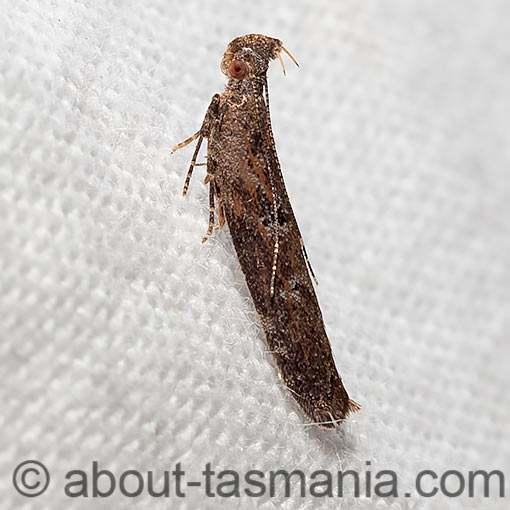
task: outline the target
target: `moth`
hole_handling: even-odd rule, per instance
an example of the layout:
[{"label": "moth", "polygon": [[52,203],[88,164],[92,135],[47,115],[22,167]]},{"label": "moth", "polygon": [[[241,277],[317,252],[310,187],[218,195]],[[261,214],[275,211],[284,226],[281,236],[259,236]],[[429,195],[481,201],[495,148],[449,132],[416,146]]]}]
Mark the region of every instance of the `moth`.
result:
[{"label": "moth", "polygon": [[194,135],[172,148],[172,153],[198,139],[184,185],[183,195],[186,195],[202,142],[207,138],[206,177],[204,182],[209,185],[209,225],[203,242],[212,234],[215,223],[215,202],[218,208],[218,229],[227,223],[240,264],[263,327],[269,348],[273,355],[283,381],[305,413],[313,422],[326,428],[334,428],[351,413],[359,410],[360,406],[349,398],[336,368],[311,277],[315,279],[285,186],[276,150],[270,117],[267,72],[270,61],[278,57],[285,73],[281,52],[285,52],[297,64],[294,58],[278,39],[258,34],[250,34],[233,39],[228,45],[221,62],[221,71],[229,78],[225,90],[213,96],[200,129]]}]

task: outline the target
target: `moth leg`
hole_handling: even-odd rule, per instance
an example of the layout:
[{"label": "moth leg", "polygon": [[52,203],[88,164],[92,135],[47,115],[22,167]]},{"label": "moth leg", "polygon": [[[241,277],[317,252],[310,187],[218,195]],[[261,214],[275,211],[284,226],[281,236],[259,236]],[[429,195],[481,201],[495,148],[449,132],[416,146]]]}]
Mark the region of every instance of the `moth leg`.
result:
[{"label": "moth leg", "polygon": [[300,240],[301,248],[309,270],[312,277],[316,284],[317,286],[318,284],[318,280],[315,275],[308,257],[302,237],[300,237]]},{"label": "moth leg", "polygon": [[210,184],[210,190],[214,186],[213,191],[214,189],[214,195],[216,196],[216,200],[218,205],[218,224],[217,228],[220,229],[222,228],[225,222],[223,207],[218,190],[214,183],[214,175],[209,172],[204,180],[204,184]]},{"label": "moth leg", "polygon": [[209,236],[212,234],[214,226],[214,218],[215,206],[214,197],[215,195],[213,186],[210,182],[209,187],[209,222],[208,229],[205,235],[202,239],[202,243],[206,242]]},{"label": "moth leg", "polygon": [[174,146],[171,151],[171,154],[175,153],[178,150],[186,146],[196,139],[200,134],[200,130],[193,135],[187,139],[180,143]]},{"label": "moth leg", "polygon": [[224,226],[225,222],[225,218],[223,209],[223,205],[219,197],[220,196],[217,196],[218,210],[218,227],[216,228],[220,229]]},{"label": "moth leg", "polygon": [[203,135],[200,130],[197,135],[198,137],[198,141],[195,148],[190,165],[186,178],[183,190],[183,196],[185,196],[187,192],[194,167],[196,164],[196,159],[198,155],[203,139]]},{"label": "moth leg", "polygon": [[186,146],[198,138],[198,140],[186,178],[183,190],[183,195],[186,195],[194,167],[202,164],[195,163],[204,137],[208,137],[212,120],[217,116],[220,94],[215,94],[212,99],[205,116],[200,130],[184,141],[174,147],[171,152],[172,154],[179,149]]}]

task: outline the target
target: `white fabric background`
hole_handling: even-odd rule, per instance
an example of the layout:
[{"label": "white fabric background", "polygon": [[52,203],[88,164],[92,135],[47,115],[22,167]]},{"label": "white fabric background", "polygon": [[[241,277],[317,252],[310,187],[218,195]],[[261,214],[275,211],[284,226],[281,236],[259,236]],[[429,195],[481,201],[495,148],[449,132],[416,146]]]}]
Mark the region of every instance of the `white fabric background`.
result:
[{"label": "white fabric background", "polygon": [[[503,469],[510,477],[509,317],[510,295],[510,94],[510,6],[507,1],[439,0],[406,1],[278,2],[119,1],[115,2],[7,0],[0,22],[0,160],[0,353],[1,359],[0,506],[7,509],[162,508],[336,508],[508,508],[508,499],[404,497],[419,469]],[[364,408],[339,431],[329,432],[310,427],[277,377],[227,231],[218,232],[203,246],[208,206],[203,167],[197,169],[187,199],[180,196],[192,149],[185,149],[170,157],[169,148],[198,129],[212,94],[224,88],[219,63],[229,40],[251,31],[281,38],[302,65],[298,70],[287,58],[287,78],[273,62],[269,75],[274,132],[288,189],[319,283],[317,290],[337,363],[349,392]],[[332,469],[392,469],[399,473],[400,498],[306,498],[206,499],[200,489],[190,489],[187,499],[155,500],[147,497],[70,500],[63,496],[63,476],[69,469],[89,469],[92,460],[117,473],[134,468],[162,473],[180,461],[193,480],[209,461],[216,469]],[[31,457],[47,464],[53,480],[45,496],[28,500],[16,495],[10,478],[15,464]]]}]

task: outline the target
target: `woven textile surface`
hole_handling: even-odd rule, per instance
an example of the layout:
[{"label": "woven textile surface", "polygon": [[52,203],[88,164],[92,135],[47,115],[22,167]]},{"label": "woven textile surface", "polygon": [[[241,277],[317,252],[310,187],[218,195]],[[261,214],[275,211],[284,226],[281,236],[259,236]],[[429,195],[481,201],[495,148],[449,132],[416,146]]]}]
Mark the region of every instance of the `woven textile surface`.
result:
[{"label": "woven textile surface", "polygon": [[[269,2],[85,1],[3,1],[0,34],[0,508],[5,510],[261,508],[266,509],[354,508],[363,509],[509,508],[492,479],[489,498],[477,483],[475,496],[425,498],[416,493],[415,478],[421,470],[447,471],[500,470],[510,476],[510,341],[510,65],[510,3],[500,0],[485,3],[473,0]],[[170,155],[170,148],[197,131],[213,93],[222,91],[225,80],[218,67],[228,41],[252,31],[280,38],[301,64],[297,69],[288,58],[286,78],[276,60],[268,73],[274,134],[287,187],[319,283],[317,291],[334,355],[348,392],[364,408],[334,432],[311,427],[280,381],[226,228],[201,244],[209,216],[204,166],[196,168],[187,198],[180,195],[193,148]],[[64,494],[68,470],[92,472],[93,460],[119,477],[125,470],[153,471],[158,486],[179,462],[188,480],[199,480],[208,462],[213,470],[235,469],[241,476],[240,497],[206,496],[204,487],[186,487],[186,496],[162,498],[147,495],[72,498]],[[254,498],[245,494],[244,472],[255,469],[268,475],[271,470],[331,471],[354,470],[361,474],[361,496],[355,497],[353,483],[346,482],[343,497],[302,495],[297,487],[286,497],[283,484]],[[30,499],[13,488],[14,466],[30,458],[44,463],[52,476],[45,494]],[[398,493],[381,497],[367,490],[366,473],[387,469],[398,474]],[[460,480],[450,476],[447,488],[454,493]],[[134,475],[125,485],[136,490]]]}]

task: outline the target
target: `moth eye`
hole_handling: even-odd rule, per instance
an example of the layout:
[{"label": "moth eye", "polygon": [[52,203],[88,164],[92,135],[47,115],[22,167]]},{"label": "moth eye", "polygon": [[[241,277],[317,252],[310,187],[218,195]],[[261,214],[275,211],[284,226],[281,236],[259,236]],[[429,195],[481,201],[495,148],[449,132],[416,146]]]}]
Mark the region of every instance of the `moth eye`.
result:
[{"label": "moth eye", "polygon": [[230,76],[236,79],[240,80],[244,78],[246,76],[247,72],[247,68],[245,62],[241,60],[233,60],[230,64],[229,68],[229,72]]}]

